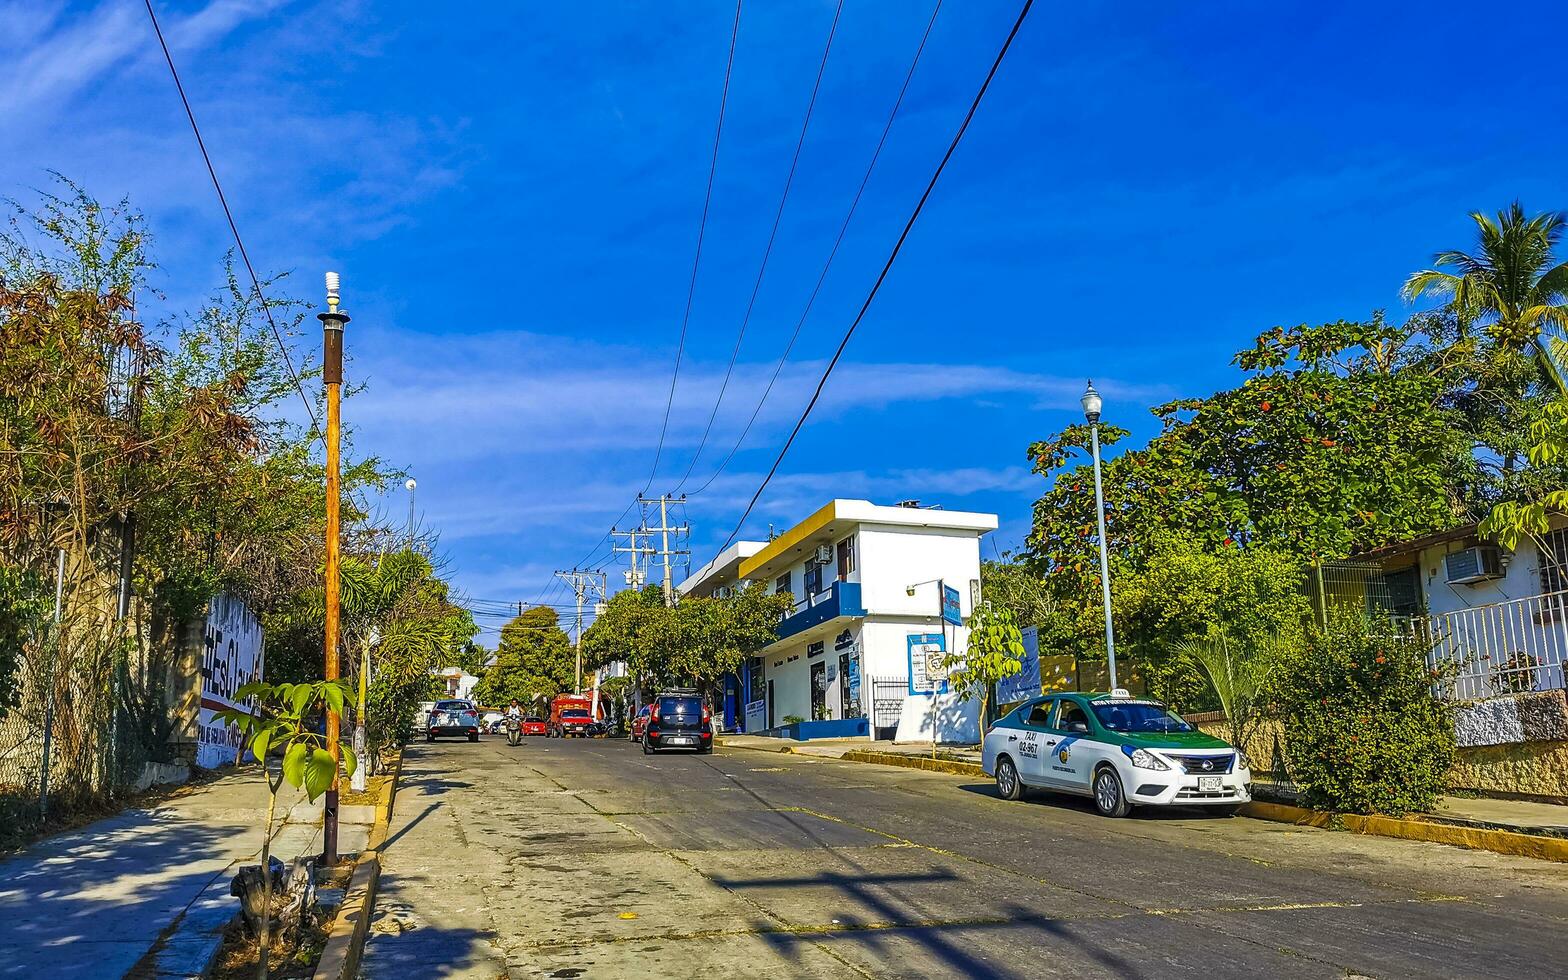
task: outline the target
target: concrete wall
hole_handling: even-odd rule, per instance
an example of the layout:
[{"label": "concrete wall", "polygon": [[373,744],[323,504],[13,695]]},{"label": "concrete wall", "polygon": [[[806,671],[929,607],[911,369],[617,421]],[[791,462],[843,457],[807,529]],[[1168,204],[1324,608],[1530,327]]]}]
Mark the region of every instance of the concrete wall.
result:
[{"label": "concrete wall", "polygon": [[1428,614],[1439,615],[1473,607],[1528,597],[1542,593],[1540,570],[1541,555],[1532,541],[1526,540],[1521,542],[1508,565],[1503,578],[1469,584],[1450,585],[1445,581],[1444,556],[1451,552],[1464,550],[1468,542],[1453,542],[1422,550],[1419,560],[1419,577]]},{"label": "concrete wall", "polygon": [[[938,585],[927,580],[940,579],[959,591],[962,612],[966,618],[973,613],[969,584],[980,577],[979,536],[975,532],[925,528],[886,527],[873,525],[861,527],[859,566],[863,605],[871,614],[936,617],[940,612]],[[908,596],[906,588],[917,583],[915,596]]]}]

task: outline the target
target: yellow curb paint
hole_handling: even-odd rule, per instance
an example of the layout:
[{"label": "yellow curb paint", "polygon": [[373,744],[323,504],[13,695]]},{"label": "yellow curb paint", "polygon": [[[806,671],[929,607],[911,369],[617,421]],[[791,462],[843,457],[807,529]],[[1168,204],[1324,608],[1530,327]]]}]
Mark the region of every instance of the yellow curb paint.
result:
[{"label": "yellow curb paint", "polygon": [[624,920],[633,920],[638,918],[638,914],[634,912],[623,912],[618,914],[618,918]]},{"label": "yellow curb paint", "polygon": [[1419,819],[1349,814],[1334,814],[1281,804],[1254,802],[1244,806],[1240,812],[1249,817],[1328,829],[1341,829],[1365,835],[1443,844],[1521,857],[1568,863],[1568,839],[1541,836],[1501,830],[1458,826]]},{"label": "yellow curb paint", "polygon": [[847,761],[887,765],[938,772],[954,775],[985,776],[983,768],[977,764],[894,754],[868,751],[853,750],[844,754],[841,758]]}]

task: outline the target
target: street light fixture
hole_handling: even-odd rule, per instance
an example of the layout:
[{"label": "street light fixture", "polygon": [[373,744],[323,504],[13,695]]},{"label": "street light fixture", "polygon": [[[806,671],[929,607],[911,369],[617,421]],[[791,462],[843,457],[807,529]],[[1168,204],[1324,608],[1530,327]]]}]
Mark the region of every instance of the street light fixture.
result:
[{"label": "street light fixture", "polygon": [[1080,401],[1090,428],[1094,478],[1101,581],[1110,686],[1113,691],[1119,690],[1117,674],[1109,579],[1105,515],[1102,485],[1098,428],[1103,402],[1101,397],[1090,380]]}]

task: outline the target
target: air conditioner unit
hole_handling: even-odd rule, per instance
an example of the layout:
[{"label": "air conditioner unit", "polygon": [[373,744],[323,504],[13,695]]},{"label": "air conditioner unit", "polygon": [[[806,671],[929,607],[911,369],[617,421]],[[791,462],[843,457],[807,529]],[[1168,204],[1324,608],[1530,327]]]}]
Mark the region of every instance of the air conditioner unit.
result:
[{"label": "air conditioner unit", "polygon": [[832,545],[824,544],[817,547],[814,557],[816,563],[820,565],[828,565],[832,563],[834,558]]},{"label": "air conditioner unit", "polygon": [[1504,574],[1500,550],[1494,546],[1476,546],[1447,554],[1444,559],[1447,584],[1469,584],[1502,578]]}]

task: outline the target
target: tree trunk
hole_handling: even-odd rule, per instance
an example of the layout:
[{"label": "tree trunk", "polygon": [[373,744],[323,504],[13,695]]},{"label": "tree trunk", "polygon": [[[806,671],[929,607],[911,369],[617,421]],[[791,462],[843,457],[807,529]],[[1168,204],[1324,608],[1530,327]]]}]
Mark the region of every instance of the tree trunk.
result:
[{"label": "tree trunk", "polygon": [[265,835],[261,855],[261,865],[263,877],[263,907],[259,931],[258,980],[267,980],[268,974],[270,943],[269,929],[271,904],[270,839],[275,814],[276,788],[271,786],[269,781],[269,800],[265,826]]}]

